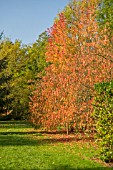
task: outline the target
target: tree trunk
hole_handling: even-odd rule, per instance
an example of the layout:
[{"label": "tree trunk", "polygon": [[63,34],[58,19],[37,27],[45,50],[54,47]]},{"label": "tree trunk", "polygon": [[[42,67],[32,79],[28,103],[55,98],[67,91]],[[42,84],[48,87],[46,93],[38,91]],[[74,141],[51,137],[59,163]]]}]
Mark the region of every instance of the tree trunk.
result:
[{"label": "tree trunk", "polygon": [[69,135],[69,124],[67,122],[67,130],[66,128],[67,132],[67,135]]}]

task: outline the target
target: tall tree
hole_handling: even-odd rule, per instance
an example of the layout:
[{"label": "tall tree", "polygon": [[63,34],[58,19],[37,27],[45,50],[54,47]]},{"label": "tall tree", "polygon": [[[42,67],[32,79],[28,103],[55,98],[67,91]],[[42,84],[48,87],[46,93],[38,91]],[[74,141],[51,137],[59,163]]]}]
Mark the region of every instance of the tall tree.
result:
[{"label": "tall tree", "polygon": [[[0,76],[1,84],[0,88],[1,92],[0,100],[2,101],[1,110],[7,112],[7,113],[12,110],[12,111],[14,118],[21,118],[24,117],[25,119],[29,112],[29,97],[31,92],[34,88],[35,81],[40,79],[42,75],[41,72],[43,72],[43,70],[46,64],[45,59],[45,49],[47,41],[48,36],[46,32],[39,36],[39,38],[36,43],[35,43],[30,46],[22,46],[21,42],[17,41],[16,40],[13,44],[10,40],[3,40],[0,45],[0,56],[1,68],[0,66],[1,71]],[[40,77],[39,75],[38,73],[40,73]]]},{"label": "tall tree", "polygon": [[8,71],[7,67],[8,63],[8,51],[10,51],[12,46],[12,42],[8,41],[10,40],[4,40],[6,41],[2,41],[0,44],[0,93],[1,91],[0,96],[0,101],[1,105],[0,110],[2,112],[6,111],[4,112],[8,113],[9,111],[10,104],[9,106],[10,100],[8,99],[8,95],[10,90],[9,84],[9,81],[11,77],[11,75]]},{"label": "tall tree", "polygon": [[57,129],[58,126],[60,126],[67,129],[68,134],[69,126],[73,125],[77,129],[83,129],[91,130],[93,120],[91,116],[92,110],[92,105],[91,105],[93,97],[94,89],[93,87],[95,83],[105,81],[110,81],[113,77],[112,70],[113,72],[113,64],[111,61],[113,57],[112,49],[110,45],[110,40],[106,28],[100,29],[99,26],[98,19],[97,21],[98,0],[89,1],[85,0],[79,3],[74,0],[68,6],[59,16],[55,21],[53,27],[49,30],[50,36],[47,47],[47,56],[46,61],[52,63],[46,70],[46,75],[42,79],[42,81],[40,85],[34,93],[34,95],[31,99],[32,101],[30,106],[32,113],[32,121],[36,124],[41,124],[46,127],[51,128]]}]

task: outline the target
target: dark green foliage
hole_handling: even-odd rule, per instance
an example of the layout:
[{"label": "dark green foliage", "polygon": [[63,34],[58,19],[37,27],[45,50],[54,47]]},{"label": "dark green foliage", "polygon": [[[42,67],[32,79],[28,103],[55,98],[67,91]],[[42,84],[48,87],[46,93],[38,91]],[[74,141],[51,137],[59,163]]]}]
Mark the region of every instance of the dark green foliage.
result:
[{"label": "dark green foliage", "polygon": [[95,85],[95,90],[96,92],[93,105],[94,105],[94,111],[93,115],[95,119],[95,122],[97,134],[96,136],[98,144],[99,143],[101,158],[102,159],[107,162],[113,161],[113,81],[109,82],[100,83]]},{"label": "dark green foliage", "polygon": [[46,66],[45,55],[48,36],[46,32],[45,32],[40,35],[38,40],[33,44],[29,46],[23,46],[20,41],[15,41],[13,44],[9,39],[5,39],[1,40],[0,45],[0,114],[6,113],[5,114],[7,115],[12,113],[14,119],[26,119],[26,118],[29,114],[29,104],[31,91],[33,91],[35,87],[35,82],[40,80],[43,74],[44,67]]},{"label": "dark green foliage", "polygon": [[12,42],[8,41],[10,40],[4,40],[6,41],[1,41],[0,46],[0,113],[7,112],[8,112],[10,108],[9,109],[9,104],[11,101],[11,97],[10,99],[8,98],[9,92],[10,86],[9,88],[9,83],[8,83],[11,78],[11,73],[10,75],[8,68],[7,70],[8,62],[8,58],[9,54],[8,53],[8,49],[11,50]]}]

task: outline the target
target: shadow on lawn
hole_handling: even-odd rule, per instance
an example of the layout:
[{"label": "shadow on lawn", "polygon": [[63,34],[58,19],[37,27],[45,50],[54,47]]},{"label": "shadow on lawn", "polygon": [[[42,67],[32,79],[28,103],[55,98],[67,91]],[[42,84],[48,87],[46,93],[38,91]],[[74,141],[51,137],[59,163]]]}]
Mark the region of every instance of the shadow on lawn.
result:
[{"label": "shadow on lawn", "polygon": [[[112,170],[113,168],[107,167],[102,167],[88,168],[73,168],[68,165],[60,165],[52,167],[49,169],[43,169],[46,170]],[[32,168],[30,170],[42,170],[39,168]],[[28,169],[23,168],[25,169],[23,170],[28,170]],[[6,170],[10,170],[12,169],[8,169]],[[14,169],[13,169],[11,170],[16,170]],[[1,170],[2,170],[4,169],[0,169]]]},{"label": "shadow on lawn", "polygon": [[10,135],[0,135],[0,146],[25,146],[23,145],[30,146],[36,146],[37,144],[37,147],[39,142],[36,140],[31,139],[26,137],[27,138],[19,136],[14,135],[16,136]]},{"label": "shadow on lawn", "polygon": [[43,135],[35,131],[21,132],[14,132],[10,131],[8,132],[0,132],[0,135],[25,135],[34,134],[35,135],[36,133],[37,136],[41,136]]},{"label": "shadow on lawn", "polygon": [[[112,168],[99,167],[97,168],[72,168],[68,166],[58,166],[58,167],[51,169],[44,169],[45,170],[112,170]],[[32,169],[28,169],[31,170],[44,170],[42,169],[36,168],[37,169],[34,168]],[[10,169],[0,169],[1,170],[12,170]],[[23,170],[29,170],[27,169],[23,168],[25,169]],[[14,170],[16,169],[11,169]]]},{"label": "shadow on lawn", "polygon": [[0,146],[25,146],[23,145],[30,146],[34,146],[47,145],[57,143],[66,143],[74,141],[76,142],[80,140],[81,139],[69,138],[61,138],[55,139],[57,138],[47,139],[34,139],[21,136],[5,135],[1,135],[0,138]]},{"label": "shadow on lawn", "polygon": [[31,124],[29,122],[21,121],[0,121],[0,128],[6,129],[17,128],[32,128]]},{"label": "shadow on lawn", "polygon": [[[112,168],[105,167],[107,168],[103,167],[91,168],[73,168],[67,165],[63,166],[61,165],[57,167],[55,167],[51,170],[110,170]],[[37,169],[33,169],[31,170],[35,170]]]},{"label": "shadow on lawn", "polygon": [[7,125],[8,123],[8,125],[13,124],[19,125],[17,124],[21,125],[23,124],[26,125],[24,124],[28,125],[31,123],[24,121],[20,121],[16,120],[18,121],[13,120],[9,121],[9,120],[5,121],[0,121],[0,125],[1,124]]},{"label": "shadow on lawn", "polygon": [[0,128],[5,129],[3,130],[8,129],[26,129],[33,128],[27,125],[21,124],[23,125],[20,124],[18,125],[11,125],[3,126],[5,125],[0,125]]},{"label": "shadow on lawn", "polygon": [[[64,165],[59,165],[61,166],[54,167],[50,169],[43,169],[46,170],[113,170],[109,167],[103,167],[89,168],[73,168],[67,165],[63,166]],[[36,168],[37,169],[34,168],[29,170],[41,170],[42,169]],[[28,169],[23,168],[25,169],[23,170],[28,170]],[[8,169],[7,168],[7,170],[8,170]]]},{"label": "shadow on lawn", "polygon": [[[54,138],[48,139],[50,138],[44,139],[38,139],[37,137],[41,135],[39,134],[37,134],[35,139],[28,137],[17,135],[15,135],[15,131],[13,134],[13,132],[9,132],[9,134],[7,133],[7,135],[0,135],[0,146],[17,146],[21,145],[21,146],[25,145],[32,146],[37,146],[49,144],[58,143],[65,143],[74,141],[78,141],[79,139],[74,138],[76,137],[64,138],[66,137],[62,138]],[[2,132],[5,133],[6,133],[6,132]],[[21,131],[20,133],[22,133]]]},{"label": "shadow on lawn", "polygon": [[[48,136],[45,138],[44,139],[46,133],[41,133],[34,131],[18,132],[14,132],[8,131],[10,132],[0,132],[0,146],[17,146],[19,145],[24,146],[22,145],[34,146],[36,145],[37,146],[49,144],[60,143],[77,142],[81,140],[84,141],[92,141],[95,139],[92,137],[86,137],[86,136],[81,138],[81,137],[74,135],[76,136],[69,136],[65,135],[62,137],[63,136],[55,137]],[[44,137],[43,136],[44,134]]]}]

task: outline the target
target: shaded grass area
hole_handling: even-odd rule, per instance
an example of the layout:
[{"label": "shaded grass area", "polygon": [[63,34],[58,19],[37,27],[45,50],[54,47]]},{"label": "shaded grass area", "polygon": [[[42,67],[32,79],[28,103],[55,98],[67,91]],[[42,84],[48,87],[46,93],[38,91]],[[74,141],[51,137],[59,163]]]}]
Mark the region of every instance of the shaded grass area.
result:
[{"label": "shaded grass area", "polygon": [[17,121],[1,121],[0,124],[0,170],[43,170],[78,170],[102,170],[113,169],[113,168],[105,167],[107,166],[96,161],[95,160],[96,157],[98,153],[97,154],[96,148],[93,141],[87,142],[89,141],[85,142],[80,138],[76,138],[76,136],[72,135],[68,136],[64,134],[52,134],[40,133],[34,130],[31,125],[25,122]]}]

